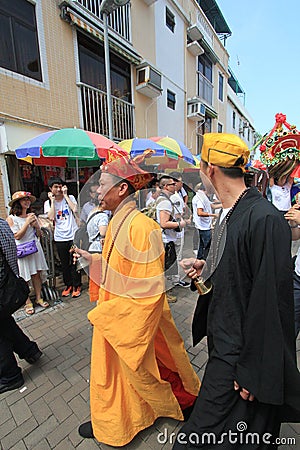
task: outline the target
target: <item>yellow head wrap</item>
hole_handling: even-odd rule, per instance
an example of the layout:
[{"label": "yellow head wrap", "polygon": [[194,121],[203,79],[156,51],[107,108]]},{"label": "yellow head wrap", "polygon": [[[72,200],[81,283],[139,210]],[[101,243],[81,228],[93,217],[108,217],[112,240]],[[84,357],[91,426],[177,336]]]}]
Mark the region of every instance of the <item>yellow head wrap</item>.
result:
[{"label": "yellow head wrap", "polygon": [[201,154],[201,159],[204,161],[218,166],[227,168],[232,167],[236,167],[240,168],[244,171],[244,166],[247,164],[250,152],[245,142],[240,138],[234,134],[218,133],[206,133],[203,137],[203,144]]}]

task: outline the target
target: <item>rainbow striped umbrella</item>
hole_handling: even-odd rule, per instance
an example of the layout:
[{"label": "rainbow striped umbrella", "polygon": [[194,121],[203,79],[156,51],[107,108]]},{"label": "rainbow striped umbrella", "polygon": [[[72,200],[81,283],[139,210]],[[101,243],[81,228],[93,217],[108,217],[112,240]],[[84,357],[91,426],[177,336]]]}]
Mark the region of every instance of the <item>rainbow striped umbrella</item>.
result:
[{"label": "rainbow striped umbrella", "polygon": [[87,160],[95,158],[96,152],[99,158],[105,158],[109,148],[118,148],[117,144],[100,134],[75,128],[65,128],[63,129],[50,131],[39,135],[27,142],[23,144],[16,149],[16,155],[19,160],[27,157],[38,158],[42,156],[59,158],[63,157]]},{"label": "rainbow striped umbrella", "polygon": [[165,151],[164,147],[163,147],[157,143],[149,139],[143,138],[132,138],[134,139],[129,139],[121,141],[118,145],[126,151],[132,157],[143,154],[144,150],[151,149],[155,151],[155,156],[163,156],[165,155]]},{"label": "rainbow striped umbrella", "polygon": [[182,142],[170,137],[166,136],[167,137],[151,137],[150,139],[160,145],[165,149],[166,155],[171,158],[180,159],[191,165],[195,165],[195,162],[193,154],[190,151]]},{"label": "rainbow striped umbrella", "polygon": [[122,151],[113,141],[100,134],[75,128],[65,128],[63,129],[50,131],[39,135],[18,147],[15,151],[17,158],[28,160],[32,158],[36,165],[46,165],[61,166],[65,167],[67,162],[76,167],[77,182],[79,195],[79,185],[78,166],[85,167],[93,164],[97,166],[100,158],[106,159],[108,149],[115,148]]}]

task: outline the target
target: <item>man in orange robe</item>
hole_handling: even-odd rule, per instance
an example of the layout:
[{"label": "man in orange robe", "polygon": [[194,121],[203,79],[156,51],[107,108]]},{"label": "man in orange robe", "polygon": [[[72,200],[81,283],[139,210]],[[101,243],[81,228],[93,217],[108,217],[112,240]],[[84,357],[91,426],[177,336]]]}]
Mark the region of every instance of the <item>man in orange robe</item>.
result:
[{"label": "man in orange robe", "polygon": [[[109,445],[122,446],[130,442],[138,432],[152,425],[158,417],[169,417],[179,420],[184,420],[184,412],[192,408],[200,387],[200,382],[189,361],[182,339],[175,326],[166,298],[164,282],[164,254],[160,226],[138,211],[131,194],[148,183],[151,177],[125,156],[112,153],[102,171],[99,190],[99,198],[103,207],[112,211],[113,216],[107,231],[102,257],[102,282],[100,287],[98,305],[87,315],[93,327],[90,387],[91,421],[79,426],[79,433],[84,437],[94,437],[99,441]],[[95,265],[99,264],[99,257],[90,258],[85,252],[78,250],[81,255],[91,260],[90,273],[92,277]]]}]

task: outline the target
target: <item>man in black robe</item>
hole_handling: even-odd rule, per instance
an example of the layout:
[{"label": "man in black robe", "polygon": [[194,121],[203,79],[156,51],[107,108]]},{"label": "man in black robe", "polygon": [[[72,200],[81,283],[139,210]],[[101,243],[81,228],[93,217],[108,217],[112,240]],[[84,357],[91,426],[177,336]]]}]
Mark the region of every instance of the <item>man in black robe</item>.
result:
[{"label": "man in black robe", "polygon": [[[279,435],[280,425],[283,421],[295,422],[300,420],[300,377],[296,362],[293,304],[293,273],[291,259],[291,233],[287,222],[279,211],[254,188],[246,188],[243,173],[249,154],[246,144],[237,136],[228,134],[210,133],[204,135],[201,164],[201,175],[215,187],[223,207],[213,235],[212,249],[204,269],[204,261],[196,260],[188,275],[194,280],[201,273],[209,273],[213,289],[198,299],[192,325],[194,346],[207,334],[209,357],[198,398],[190,418],[178,433],[173,450],[198,448],[214,449],[271,448],[277,448],[276,439]],[[187,269],[189,263],[186,259],[183,263]]]}]

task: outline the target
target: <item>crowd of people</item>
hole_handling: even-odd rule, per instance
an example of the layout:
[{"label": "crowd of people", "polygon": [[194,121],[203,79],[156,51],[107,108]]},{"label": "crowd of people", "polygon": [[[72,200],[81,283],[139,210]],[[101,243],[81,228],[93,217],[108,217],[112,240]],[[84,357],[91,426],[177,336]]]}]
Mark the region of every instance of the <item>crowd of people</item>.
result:
[{"label": "crowd of people", "polygon": [[[79,426],[79,434],[84,438],[94,438],[108,445],[123,446],[130,442],[137,433],[153,424],[158,417],[170,417],[185,422],[176,439],[173,449],[218,448],[204,439],[211,432],[224,448],[244,448],[243,435],[233,447],[228,437],[240,421],[247,423],[247,431],[262,436],[267,433],[274,439],[279,435],[281,422],[287,421],[300,422],[300,376],[297,368],[295,343],[300,325],[300,250],[293,269],[291,255],[291,238],[300,239],[300,204],[275,207],[254,187],[246,186],[244,176],[250,150],[238,136],[222,133],[205,133],[203,140],[200,171],[201,181],[189,197],[190,186],[184,185],[181,174],[176,172],[153,179],[153,175],[141,169],[141,155],[137,161],[114,149],[109,150],[106,161],[102,165],[99,183],[89,184],[89,200],[83,206],[79,217],[77,201],[60,178],[50,178],[48,199],[44,205],[44,212],[54,226],[54,242],[59,256],[64,284],[62,296],[75,299],[81,295],[81,271],[77,269],[77,259],[84,259],[89,269],[90,298],[97,303],[87,316],[93,327],[90,386],[91,420]],[[6,226],[10,226],[10,247],[13,237],[17,246],[34,241],[37,249],[13,262],[14,270],[33,285],[37,304],[44,308],[49,306],[41,297],[41,285],[47,266],[39,241],[40,229],[39,220],[29,209],[35,198],[30,192],[20,191],[13,194]],[[177,330],[168,304],[177,301],[173,291],[174,286],[196,290],[199,279],[208,280],[211,286],[204,295],[200,294],[195,309],[192,326],[193,344],[197,345],[203,337],[207,336],[209,358],[201,384],[190,362],[181,337]],[[13,358],[13,352],[26,359],[33,355],[32,363],[42,355],[38,347],[25,338],[27,349],[20,349],[6,333],[0,330],[0,392],[16,389],[22,381],[20,370]],[[193,222],[195,229],[196,255],[186,259],[183,254],[186,230]],[[296,157],[292,169],[288,171],[284,160],[284,177],[278,168],[274,178],[276,186],[285,188],[298,161]],[[85,227],[89,238],[88,249],[74,247],[74,237],[79,227]],[[137,209],[136,192],[148,188],[143,213]],[[0,263],[7,258],[5,233],[0,235]],[[2,352],[9,356],[10,366],[2,357]],[[250,448],[264,448],[264,444],[259,443]]]}]

